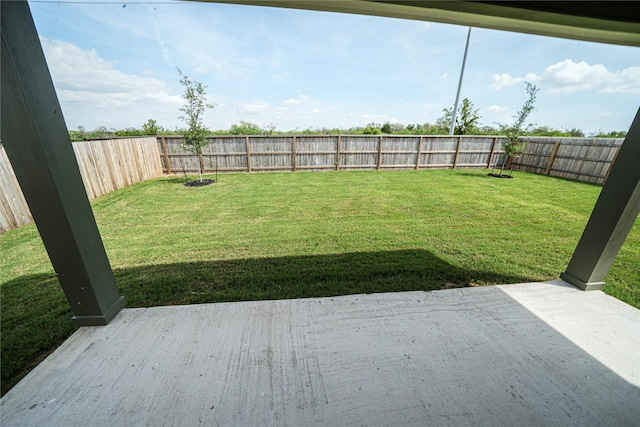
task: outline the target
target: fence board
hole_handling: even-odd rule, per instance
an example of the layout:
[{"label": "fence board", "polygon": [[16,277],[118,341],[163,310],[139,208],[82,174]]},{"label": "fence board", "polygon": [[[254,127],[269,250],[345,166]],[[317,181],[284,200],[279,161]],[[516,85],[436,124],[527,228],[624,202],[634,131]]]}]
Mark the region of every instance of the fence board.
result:
[{"label": "fence board", "polygon": [[419,150],[420,136],[413,136],[400,138],[391,136],[385,136],[381,138],[380,156],[381,154],[380,164],[380,168],[397,170],[404,169],[415,169],[417,151]]},{"label": "fence board", "polygon": [[340,158],[341,169],[350,170],[348,169],[367,168],[375,169],[377,164],[379,137],[346,135],[341,137],[341,160]]},{"label": "fence board", "polygon": [[2,183],[2,191],[0,191],[0,232],[4,232],[14,228],[20,227],[33,221],[32,217],[8,158],[2,144],[0,142],[0,183]]},{"label": "fence board", "polygon": [[[158,177],[163,175],[163,168],[167,168],[168,151],[166,157],[162,152],[155,137],[146,138],[130,138],[76,142],[72,145],[88,198],[91,200],[115,190],[142,181]],[[3,147],[0,143],[0,231],[3,232],[24,225],[33,221],[30,213]]]}]

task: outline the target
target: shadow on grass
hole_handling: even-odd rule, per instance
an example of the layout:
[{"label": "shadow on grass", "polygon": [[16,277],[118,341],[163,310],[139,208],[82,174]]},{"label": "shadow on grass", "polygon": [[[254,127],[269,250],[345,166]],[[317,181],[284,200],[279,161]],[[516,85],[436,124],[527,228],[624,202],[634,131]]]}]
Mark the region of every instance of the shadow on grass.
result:
[{"label": "shadow on grass", "polygon": [[478,283],[492,284],[529,281],[527,277],[506,275],[453,266],[426,250],[400,250],[394,251],[282,257],[201,262],[191,262],[146,266],[114,270],[121,291],[128,301],[130,306],[141,307],[164,305],[254,300],[316,297],[364,293],[391,292],[414,290],[433,290],[451,287],[463,287]]},{"label": "shadow on grass", "polygon": [[[234,301],[317,297],[353,294],[421,290],[425,291],[468,286],[475,284],[500,284],[532,281],[527,277],[475,270],[451,265],[427,250],[399,250],[394,251],[282,257],[201,262],[183,262],[118,269],[114,272],[120,291],[128,299],[128,307],[141,307]],[[2,303],[1,311],[2,395],[6,392],[73,332],[70,309],[55,275],[42,274],[21,277],[3,284],[0,288]]]}]

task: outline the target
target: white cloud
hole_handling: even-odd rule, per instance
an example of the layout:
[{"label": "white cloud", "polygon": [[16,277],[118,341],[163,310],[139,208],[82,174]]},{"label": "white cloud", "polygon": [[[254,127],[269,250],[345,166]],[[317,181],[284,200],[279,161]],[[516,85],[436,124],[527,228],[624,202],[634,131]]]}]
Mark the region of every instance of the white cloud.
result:
[{"label": "white cloud", "polygon": [[494,113],[502,113],[508,110],[507,108],[503,106],[494,105],[487,107],[487,112]]},{"label": "white cloud", "polygon": [[491,87],[495,89],[499,89],[527,81],[534,83],[538,82],[552,93],[571,93],[579,91],[591,90],[600,93],[640,93],[640,67],[629,67],[619,71],[611,71],[601,64],[591,65],[583,61],[577,63],[569,59],[548,66],[541,76],[529,72],[524,78],[512,76],[506,73],[493,75]]},{"label": "white cloud", "polygon": [[491,85],[492,88],[497,90],[501,89],[505,87],[512,86],[522,82],[525,80],[522,78],[515,78],[506,73],[501,74],[494,74],[492,77],[493,82]]},{"label": "white cloud", "polygon": [[81,102],[98,107],[115,107],[130,106],[142,103],[160,103],[173,106],[181,104],[181,97],[177,95],[170,95],[165,82],[156,78],[138,76],[124,73],[114,68],[113,64],[100,57],[95,50],[85,50],[69,43],[42,38],[41,42],[56,89],[61,102]]},{"label": "white cloud", "polygon": [[254,104],[242,103],[238,108],[238,112],[244,114],[259,114],[267,112],[271,110],[271,106],[267,104]]},{"label": "white cloud", "polygon": [[283,102],[285,103],[283,104],[288,105],[298,105],[302,104],[302,101],[298,99],[289,99]]},{"label": "white cloud", "polygon": [[440,78],[443,79],[447,79],[449,77],[449,73],[445,73],[441,75]]},{"label": "white cloud", "polygon": [[583,61],[576,63],[569,59],[548,66],[540,79],[551,88],[551,92],[560,93],[569,93],[584,90],[594,90],[601,93],[640,93],[640,67],[631,67],[615,72],[609,71],[604,65],[600,64],[591,65]]}]

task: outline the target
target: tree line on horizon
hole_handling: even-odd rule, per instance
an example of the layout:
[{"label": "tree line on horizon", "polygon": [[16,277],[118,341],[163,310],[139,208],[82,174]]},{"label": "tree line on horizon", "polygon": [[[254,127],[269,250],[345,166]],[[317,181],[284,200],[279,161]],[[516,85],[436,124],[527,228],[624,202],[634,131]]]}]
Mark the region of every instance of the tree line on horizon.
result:
[{"label": "tree line on horizon", "polygon": [[[445,125],[446,121],[439,119],[436,123],[423,123],[407,124],[384,122],[386,123],[370,123],[365,126],[359,126],[348,128],[331,128],[325,127],[309,128],[302,130],[281,131],[270,125],[262,127],[253,122],[241,120],[227,129],[208,131],[208,135],[335,135],[339,134],[348,135],[381,135],[385,134],[402,135],[449,135],[449,124]],[[69,134],[72,141],[82,141],[116,137],[139,136],[183,135],[186,131],[182,129],[170,130],[156,124],[155,120],[151,119],[139,128],[130,127],[118,130],[101,126],[89,131],[81,126],[74,130],[69,130]],[[522,132],[523,136],[581,137],[610,138],[625,138],[627,131],[601,131],[587,135],[581,130],[576,128],[564,129],[558,129],[547,126],[534,125]],[[454,130],[454,135],[488,135],[505,136],[507,131],[498,126],[491,126],[481,125],[461,132]]]}]

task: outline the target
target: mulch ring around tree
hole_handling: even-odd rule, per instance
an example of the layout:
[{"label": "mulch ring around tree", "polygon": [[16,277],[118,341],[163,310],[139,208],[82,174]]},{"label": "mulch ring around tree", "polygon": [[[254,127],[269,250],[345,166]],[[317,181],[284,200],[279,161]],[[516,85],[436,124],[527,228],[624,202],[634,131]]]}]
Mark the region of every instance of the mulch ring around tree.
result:
[{"label": "mulch ring around tree", "polygon": [[183,185],[190,187],[199,187],[209,185],[216,182],[214,181],[216,180],[207,179],[203,179],[201,182],[200,180],[190,181],[187,182]]}]

